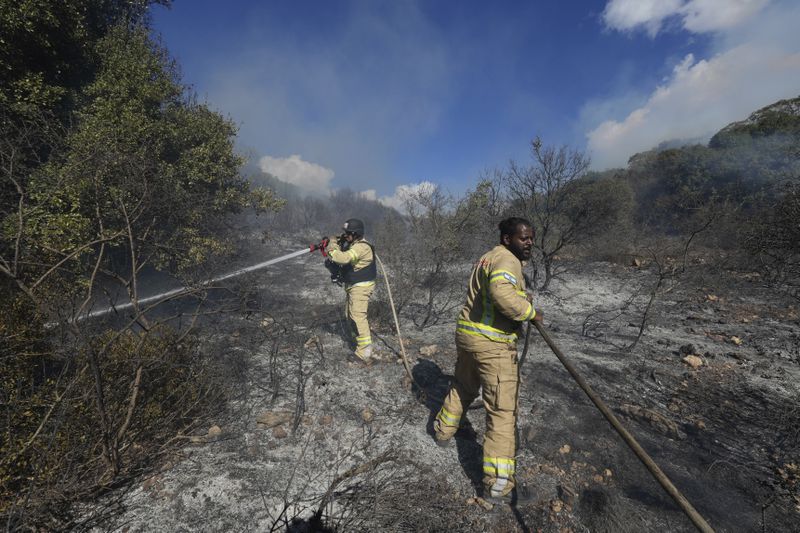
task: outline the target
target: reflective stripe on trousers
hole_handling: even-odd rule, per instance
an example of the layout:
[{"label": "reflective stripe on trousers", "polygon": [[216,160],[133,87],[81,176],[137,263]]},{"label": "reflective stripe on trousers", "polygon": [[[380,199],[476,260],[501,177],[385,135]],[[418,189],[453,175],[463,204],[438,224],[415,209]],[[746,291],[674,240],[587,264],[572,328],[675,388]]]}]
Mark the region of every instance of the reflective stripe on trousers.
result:
[{"label": "reflective stripe on trousers", "polygon": [[372,343],[370,334],[365,336],[356,336],[356,345],[360,347],[369,345]]},{"label": "reflective stripe on trousers", "polygon": [[511,458],[507,458],[484,456],[484,462],[483,469],[484,473],[491,477],[495,478],[495,482],[490,489],[492,496],[500,496],[505,493],[510,481],[513,477],[515,472],[515,459]]},{"label": "reflective stripe on trousers", "polygon": [[460,417],[453,414],[449,411],[443,406],[442,407],[437,415],[436,420],[447,426],[455,427],[459,425],[460,421]]}]

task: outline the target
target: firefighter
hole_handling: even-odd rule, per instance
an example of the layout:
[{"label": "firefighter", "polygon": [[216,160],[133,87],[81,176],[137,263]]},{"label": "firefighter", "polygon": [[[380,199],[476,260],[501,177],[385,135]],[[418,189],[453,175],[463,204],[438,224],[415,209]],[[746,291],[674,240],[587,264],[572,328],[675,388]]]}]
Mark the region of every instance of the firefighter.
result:
[{"label": "firefighter", "polygon": [[480,258],[471,272],[466,303],[457,320],[456,334],[457,360],[453,380],[445,400],[434,421],[434,439],[439,446],[447,446],[452,440],[469,405],[481,393],[486,413],[486,429],[483,446],[483,498],[494,503],[515,503],[530,500],[532,496],[525,490],[515,488],[516,450],[515,433],[518,396],[518,374],[516,341],[522,324],[529,320],[542,320],[542,313],[534,308],[525,292],[525,282],[522,273],[523,263],[530,258],[533,241],[533,230],[530,222],[525,219],[513,217],[499,223],[500,243]]},{"label": "firefighter", "polygon": [[372,351],[372,341],[367,318],[368,302],[375,287],[376,269],[374,247],[364,239],[364,222],[355,218],[346,220],[343,227],[344,233],[328,249],[329,260],[325,264],[331,270],[333,279],[344,283],[346,294],[346,313],[355,344],[355,356],[367,364],[371,363]]}]

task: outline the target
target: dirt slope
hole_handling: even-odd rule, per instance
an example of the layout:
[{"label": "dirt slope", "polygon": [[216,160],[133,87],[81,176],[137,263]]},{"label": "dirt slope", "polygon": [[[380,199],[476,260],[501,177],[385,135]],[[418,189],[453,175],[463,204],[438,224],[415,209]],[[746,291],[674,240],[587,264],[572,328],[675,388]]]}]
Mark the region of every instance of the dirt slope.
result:
[{"label": "dirt slope", "polygon": [[[121,496],[125,508],[107,528],[131,531],[283,531],[315,531],[323,525],[343,531],[692,531],[693,527],[627,448],[541,341],[533,336],[521,388],[519,478],[537,491],[536,503],[523,507],[486,509],[474,498],[480,475],[483,409],[475,404],[453,447],[441,450],[432,443],[429,430],[455,364],[452,319],[419,332],[405,316],[401,322],[415,378],[423,390],[410,386],[397,359],[398,343],[388,321],[375,326],[382,361],[368,368],[352,363],[342,327],[343,290],[330,284],[317,256],[304,256],[249,278],[259,286],[258,311],[224,318],[206,341],[223,355],[238,352],[249,362],[244,380],[229,413],[161,471]],[[726,277],[714,284],[706,280],[687,281],[657,300],[643,338],[630,353],[619,348],[635,339],[644,301],[641,295],[623,312],[615,311],[654,282],[648,271],[595,262],[573,267],[573,272],[538,301],[556,341],[644,447],[717,531],[796,531],[800,522],[800,401],[800,324],[796,307],[751,279]],[[695,354],[703,364],[695,370],[682,359]]]}]

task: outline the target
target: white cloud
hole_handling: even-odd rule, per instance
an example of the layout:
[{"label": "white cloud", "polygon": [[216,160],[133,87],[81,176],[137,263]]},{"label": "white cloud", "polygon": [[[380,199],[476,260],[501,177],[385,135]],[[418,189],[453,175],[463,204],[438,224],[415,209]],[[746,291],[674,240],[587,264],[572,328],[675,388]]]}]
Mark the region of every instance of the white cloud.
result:
[{"label": "white cloud", "polygon": [[643,99],[640,91],[628,91],[586,104],[581,112],[587,127],[588,146],[595,169],[623,165],[633,153],[653,148],[662,142],[689,139],[705,139],[729,123],[746,118],[751,112],[781,99],[796,97],[800,94],[800,41],[797,37],[797,22],[800,18],[800,5],[792,0],[680,0],[680,5],[667,14],[662,10],[637,8],[638,0],[610,0],[603,17],[609,27],[622,30],[659,28],[672,16],[690,33],[711,32],[710,53],[703,59],[689,53],[675,64],[670,75]]},{"label": "white cloud", "polygon": [[744,44],[708,59],[698,61],[689,53],[674,69],[671,78],[653,92],[645,105],[633,110],[622,120],[607,120],[588,133],[589,148],[596,169],[623,165],[632,154],[653,148],[661,142],[669,140],[708,137],[727,123],[747,117],[752,111],[780,99],[795,96],[800,92],[800,52],[789,53],[779,48],[748,44]]},{"label": "white cloud", "polygon": [[683,6],[680,14],[683,18],[683,25],[686,30],[698,33],[708,32],[729,29],[738,26],[751,18],[768,4],[769,0],[691,0]]},{"label": "white cloud", "polygon": [[261,170],[274,176],[283,181],[297,186],[309,191],[327,194],[330,190],[330,183],[335,175],[333,170],[311,162],[305,161],[297,154],[284,158],[265,156],[259,160],[259,166]]},{"label": "white cloud", "polygon": [[675,15],[682,6],[683,0],[610,0],[603,13],[603,19],[608,28],[624,31],[632,30],[642,26],[646,28],[651,35],[657,34],[664,20],[669,17]]},{"label": "white cloud", "polygon": [[392,207],[401,212],[405,212],[409,202],[419,195],[429,194],[436,190],[437,185],[428,181],[424,181],[419,183],[413,184],[400,185],[396,187],[393,195],[380,197],[379,201],[386,206]]},{"label": "white cloud", "polygon": [[770,0],[610,0],[603,11],[603,20],[608,28],[623,31],[630,31],[642,28],[646,30],[651,37],[655,37],[669,19],[677,19],[685,30],[695,33],[713,32],[730,29],[740,25],[749,20],[766,6]]}]

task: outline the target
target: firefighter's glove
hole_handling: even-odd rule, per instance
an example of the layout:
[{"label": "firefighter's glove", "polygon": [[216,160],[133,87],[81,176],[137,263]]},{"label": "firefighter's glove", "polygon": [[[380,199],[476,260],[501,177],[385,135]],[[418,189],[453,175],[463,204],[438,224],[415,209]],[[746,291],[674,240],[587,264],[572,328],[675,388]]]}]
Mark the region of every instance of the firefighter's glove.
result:
[{"label": "firefighter's glove", "polygon": [[534,317],[530,320],[542,323],[543,319],[543,313],[544,312],[539,309],[535,309],[535,313]]},{"label": "firefighter's glove", "polygon": [[311,253],[319,249],[323,257],[327,257],[326,249],[329,244],[327,237],[323,237],[322,241],[316,244],[311,244],[309,248],[310,248]]}]

